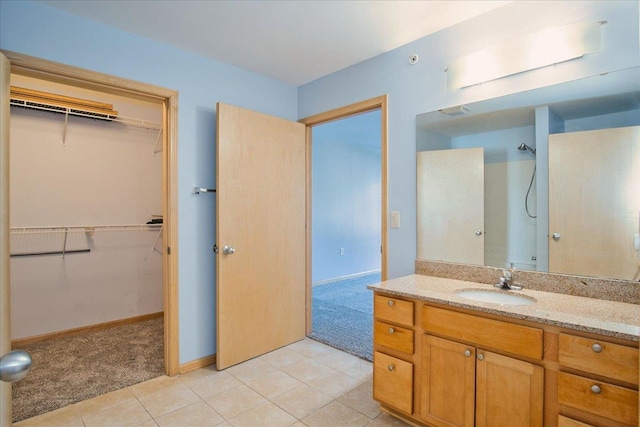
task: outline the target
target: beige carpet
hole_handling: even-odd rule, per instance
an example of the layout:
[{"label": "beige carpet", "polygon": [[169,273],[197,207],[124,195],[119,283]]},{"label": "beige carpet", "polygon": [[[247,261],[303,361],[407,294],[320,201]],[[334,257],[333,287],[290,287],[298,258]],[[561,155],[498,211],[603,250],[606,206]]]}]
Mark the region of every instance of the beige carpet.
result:
[{"label": "beige carpet", "polygon": [[33,362],[32,369],[26,378],[13,384],[13,421],[16,422],[112,391],[160,376],[164,374],[163,329],[163,318],[158,318],[132,324],[115,327],[100,331],[54,339],[21,347],[31,354]]}]

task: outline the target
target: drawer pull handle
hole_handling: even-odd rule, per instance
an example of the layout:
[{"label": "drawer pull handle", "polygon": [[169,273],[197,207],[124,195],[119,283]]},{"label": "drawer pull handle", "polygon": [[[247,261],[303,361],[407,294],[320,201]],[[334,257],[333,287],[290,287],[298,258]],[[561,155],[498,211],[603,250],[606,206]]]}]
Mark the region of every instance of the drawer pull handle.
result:
[{"label": "drawer pull handle", "polygon": [[389,371],[393,371],[395,369],[394,365],[388,365],[388,369]]},{"label": "drawer pull handle", "polygon": [[601,389],[600,386],[596,385],[592,385],[591,387],[591,391],[595,394],[599,394],[601,393]]},{"label": "drawer pull handle", "polygon": [[484,355],[481,353],[480,352],[477,356],[477,359],[481,361],[484,360]]},{"label": "drawer pull handle", "polygon": [[394,301],[393,300],[389,300],[388,302],[388,306],[392,307],[394,305]]},{"label": "drawer pull handle", "polygon": [[392,334],[396,332],[394,328],[390,327],[388,330],[389,333]]},{"label": "drawer pull handle", "polygon": [[469,357],[471,356],[471,351],[467,349],[467,350],[464,351],[464,356]]},{"label": "drawer pull handle", "polygon": [[601,345],[597,343],[594,343],[592,346],[592,350],[596,353],[601,353],[603,349]]}]

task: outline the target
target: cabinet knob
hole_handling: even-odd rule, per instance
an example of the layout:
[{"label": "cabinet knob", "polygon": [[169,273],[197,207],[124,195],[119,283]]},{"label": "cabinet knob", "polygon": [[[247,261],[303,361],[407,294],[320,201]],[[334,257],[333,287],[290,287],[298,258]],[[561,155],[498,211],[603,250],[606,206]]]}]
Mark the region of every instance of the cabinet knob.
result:
[{"label": "cabinet knob", "polygon": [[467,357],[470,357],[471,355],[471,351],[467,349],[467,350],[464,351],[464,355]]},{"label": "cabinet knob", "polygon": [[389,300],[388,302],[388,306],[390,306],[390,307],[394,305],[394,301],[393,300]]},{"label": "cabinet knob", "polygon": [[484,355],[481,353],[480,352],[477,356],[477,359],[481,361],[484,360]]},{"label": "cabinet knob", "polygon": [[592,346],[592,350],[596,353],[601,353],[603,349],[601,345],[597,343],[594,343]]},{"label": "cabinet knob", "polygon": [[393,371],[395,368],[395,366],[393,365],[388,365],[388,369],[389,371]]},{"label": "cabinet knob", "polygon": [[594,384],[594,385],[591,386],[591,391],[595,394],[599,394],[601,393],[601,389],[600,386]]},{"label": "cabinet knob", "polygon": [[390,327],[388,330],[389,333],[392,334],[396,332],[394,328]]}]

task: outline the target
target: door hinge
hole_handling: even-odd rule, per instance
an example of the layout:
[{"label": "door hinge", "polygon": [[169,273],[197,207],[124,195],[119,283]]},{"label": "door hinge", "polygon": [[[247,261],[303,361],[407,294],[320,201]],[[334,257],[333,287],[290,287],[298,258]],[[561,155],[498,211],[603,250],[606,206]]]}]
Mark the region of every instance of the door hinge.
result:
[{"label": "door hinge", "polygon": [[167,254],[170,255],[171,255],[171,247],[167,247]]}]

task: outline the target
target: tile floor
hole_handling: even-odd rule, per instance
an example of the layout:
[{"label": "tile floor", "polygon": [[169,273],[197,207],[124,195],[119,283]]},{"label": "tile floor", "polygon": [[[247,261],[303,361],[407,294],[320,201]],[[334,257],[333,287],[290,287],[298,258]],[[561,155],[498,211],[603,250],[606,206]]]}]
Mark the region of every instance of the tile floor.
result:
[{"label": "tile floor", "polygon": [[176,377],[163,376],[17,423],[15,427],[93,427],[98,426],[165,427],[260,426],[358,427],[407,426],[403,422],[380,412],[379,406],[372,398],[372,363],[363,360],[309,339],[304,340],[219,372],[210,366]]}]

